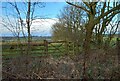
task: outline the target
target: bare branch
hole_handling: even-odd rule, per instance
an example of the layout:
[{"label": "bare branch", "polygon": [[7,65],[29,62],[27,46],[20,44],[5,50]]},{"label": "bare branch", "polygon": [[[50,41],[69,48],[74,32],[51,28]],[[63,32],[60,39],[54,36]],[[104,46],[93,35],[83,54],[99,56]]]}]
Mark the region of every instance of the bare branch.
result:
[{"label": "bare branch", "polygon": [[85,8],[74,4],[67,1],[65,2],[68,3],[70,5],[74,6],[83,10],[87,12],[88,13],[90,13],[90,11]]},{"label": "bare branch", "polygon": [[[120,12],[120,3],[119,5],[106,12],[103,14],[102,12],[101,15],[97,18],[98,20],[104,17],[105,16],[106,16],[112,12],[117,11],[115,10],[119,10]],[[118,13],[119,13],[119,12],[118,11]]]}]

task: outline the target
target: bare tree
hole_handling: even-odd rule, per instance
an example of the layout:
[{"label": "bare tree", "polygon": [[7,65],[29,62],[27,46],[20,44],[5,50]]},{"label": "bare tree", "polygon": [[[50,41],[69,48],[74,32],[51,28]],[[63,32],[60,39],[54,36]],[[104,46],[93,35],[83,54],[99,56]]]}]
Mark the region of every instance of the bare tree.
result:
[{"label": "bare tree", "polygon": [[[100,23],[101,19],[109,21],[111,21],[111,20],[116,14],[120,13],[120,4],[113,2],[114,3],[106,2],[103,3],[99,2],[91,2],[89,1],[91,0],[87,0],[90,2],[85,2],[84,0],[83,1],[83,2],[87,7],[88,8],[84,7],[83,7],[79,5],[77,5],[71,2],[67,1],[66,2],[70,5],[74,6],[83,10],[87,13],[88,17],[88,21],[85,26],[86,34],[85,39],[85,43],[84,47],[85,51],[84,62],[84,72],[83,74],[85,78],[86,61],[86,60],[89,54],[90,47],[90,43],[92,38],[93,30],[94,29],[96,25]],[[102,7],[100,8],[98,9],[100,10],[96,10],[96,7],[100,5],[98,4],[102,4]],[[97,15],[97,13],[100,13],[100,15]]]},{"label": "bare tree", "polygon": [[[40,15],[37,15],[36,10],[36,9],[39,10],[39,9],[44,7],[44,4],[40,2],[31,2],[31,0],[27,1],[29,2],[15,2],[17,1],[11,2],[6,2],[8,6],[7,8],[5,8],[7,12],[8,12],[7,9],[9,6],[10,7],[14,10],[11,12],[7,13],[6,14],[8,21],[7,23],[9,24],[4,23],[4,26],[6,26],[8,30],[9,29],[12,33],[13,31],[14,35],[18,36],[18,38],[21,34],[21,32],[26,39],[27,41],[27,54],[30,54],[30,50],[31,46],[30,48],[30,43],[32,39],[31,38],[31,26],[33,21],[37,19],[40,19]],[[16,25],[13,24],[15,23],[11,22],[11,18],[10,20],[11,17],[15,18],[16,20],[17,18]],[[22,5],[22,7],[19,6]],[[27,32],[27,37],[26,35]],[[15,29],[17,30],[14,30]]]},{"label": "bare tree", "polygon": [[[85,20],[83,17],[85,17],[85,15],[83,11],[74,7],[70,6],[66,6],[61,13],[58,18],[59,18],[59,21],[53,25],[53,34],[56,38],[57,40],[57,38],[61,40],[66,40],[74,42],[80,40],[81,37],[82,39],[82,35],[78,34],[80,33],[84,33],[84,25],[86,21]],[[57,35],[58,33],[58,37]]]},{"label": "bare tree", "polygon": [[[26,39],[27,43],[25,50],[26,54],[25,52],[24,57],[22,57],[22,60],[19,61],[25,60],[25,67],[26,65],[25,70],[25,72],[24,72],[26,76],[30,73],[28,73],[29,67],[28,68],[29,61],[29,57],[31,53],[31,40],[32,42],[31,36],[32,38],[31,34],[31,30],[32,24],[34,20],[39,19],[41,18],[40,14],[37,12],[35,11],[39,10],[39,9],[44,7],[44,4],[40,2],[33,2],[30,0],[23,2],[15,2],[17,1],[11,2],[4,2],[7,4],[4,9],[6,9],[6,11],[10,13],[5,14],[7,15],[8,22],[6,23],[8,23],[7,25],[4,21],[4,26],[12,32],[19,37],[21,34],[21,32]],[[12,18],[11,20],[12,17],[16,19],[17,20],[16,23],[12,22]],[[11,9],[11,13],[9,10],[7,11],[7,9],[9,9],[10,7]]]},{"label": "bare tree", "polygon": [[[111,2],[112,6],[111,7],[110,3],[105,2],[101,4],[103,5],[101,9],[100,7],[100,13],[99,11],[100,15],[98,16],[97,17],[97,12],[96,8],[100,2],[84,2],[83,0],[83,2],[87,7],[87,8],[77,5],[74,4],[70,2],[67,2],[67,3],[83,10],[88,14],[88,20],[89,18],[88,22],[85,27],[86,29],[86,37],[85,41],[86,39],[85,46],[86,54],[87,54],[90,48],[90,43],[93,30],[96,24],[97,25],[100,21],[100,20],[104,18],[105,20],[110,21],[116,14],[120,13],[120,4],[114,3],[112,4]],[[107,7],[108,10],[106,10]]]},{"label": "bare tree", "polygon": [[76,50],[75,52],[80,51],[79,48],[81,44],[81,48],[82,47],[84,39],[84,37],[85,33],[84,28],[85,30],[84,25],[86,21],[85,18],[82,18],[86,16],[86,14],[82,10],[72,6],[66,6],[63,10],[59,16],[59,21],[53,25],[53,37],[54,39],[63,40],[70,41],[74,43],[75,48],[76,47],[75,51]]},{"label": "bare tree", "polygon": [[114,41],[112,44],[111,43],[112,39],[115,40],[116,37],[117,39],[117,34],[120,23],[120,21],[115,21],[117,22],[111,23],[109,24],[109,28],[105,30],[107,31],[104,32],[107,32],[106,40],[105,41],[105,46],[104,44],[105,47],[103,48],[108,49],[108,47],[111,47],[116,44],[115,43]]}]

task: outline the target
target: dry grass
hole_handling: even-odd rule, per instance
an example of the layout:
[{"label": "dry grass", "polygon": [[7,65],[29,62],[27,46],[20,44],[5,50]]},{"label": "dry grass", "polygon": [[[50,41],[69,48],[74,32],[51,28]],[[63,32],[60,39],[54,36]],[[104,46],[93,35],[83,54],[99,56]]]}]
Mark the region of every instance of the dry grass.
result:
[{"label": "dry grass", "polygon": [[[4,59],[3,62],[3,70],[4,72],[8,72],[8,75],[7,73],[3,73],[3,78],[12,78],[10,77],[18,78],[22,78],[37,79],[56,78],[69,79],[73,78],[76,79],[80,79],[82,78],[82,74],[83,70],[82,71],[83,65],[83,54],[80,54],[73,57],[72,58],[68,56],[64,56],[58,59],[53,58],[52,56],[42,57],[38,57],[34,58],[30,57],[27,57],[27,61],[25,57],[19,57],[11,59],[10,58],[8,62],[7,63]],[[103,50],[92,50],[90,53],[90,55],[87,61],[87,65],[86,74],[88,78],[99,79],[109,79],[113,78],[115,79],[120,77],[120,72],[118,68],[118,63],[117,54],[115,49],[113,49],[106,52]],[[9,73],[14,75],[16,76],[9,76]]]}]

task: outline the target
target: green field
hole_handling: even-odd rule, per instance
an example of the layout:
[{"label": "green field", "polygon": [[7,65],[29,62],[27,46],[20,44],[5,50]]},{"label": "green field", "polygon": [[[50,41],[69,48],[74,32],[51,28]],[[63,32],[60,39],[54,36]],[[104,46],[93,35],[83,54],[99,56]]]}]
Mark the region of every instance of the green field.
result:
[{"label": "green field", "polygon": [[[21,50],[17,45],[17,41],[14,37],[12,38],[6,38],[8,37],[4,38],[3,37],[4,41],[0,43],[1,46],[2,44],[2,54],[3,58],[10,57],[10,58],[15,57],[21,55]],[[60,43],[51,43],[53,44],[48,44],[47,55],[50,55],[58,57],[63,55],[67,53],[73,54],[73,52],[75,52],[74,48],[72,44],[70,46],[69,51],[69,53],[67,49],[68,47],[67,48],[64,42],[64,44]],[[45,48],[47,48],[43,45],[41,46],[31,46],[31,56],[42,56],[46,55]],[[44,41],[45,39],[50,40],[52,39],[49,37],[41,37],[43,38],[39,37],[32,37],[35,38],[31,40],[35,43],[40,43],[38,44],[43,43],[44,43]],[[112,39],[109,46],[114,47],[116,46],[116,41],[117,37],[116,37],[112,38]],[[25,51],[27,47],[26,46],[22,46],[22,50],[24,50],[23,53],[27,52]],[[24,38],[20,38],[21,42],[25,42],[25,39]],[[107,37],[104,37],[104,42],[107,42]],[[95,46],[91,44],[91,47],[94,48],[95,48]],[[79,50],[82,51],[82,49],[80,46]],[[12,48],[13,46],[13,50]]]},{"label": "green field", "polygon": [[[56,56],[57,57],[65,54],[65,45],[63,45],[60,43],[56,43],[52,44],[49,44],[48,46],[47,55],[46,53],[45,46],[31,46],[31,56],[42,56],[49,55]],[[6,58],[10,57],[8,58],[15,57],[21,55],[21,51],[22,51],[19,47],[18,48],[16,44],[15,46],[15,42],[12,44],[8,43],[7,45],[7,43],[3,43],[2,46],[2,54],[3,58],[4,58],[8,57]],[[26,50],[27,47],[26,46],[22,46],[23,52],[23,54],[25,54],[27,49]]]},{"label": "green field", "polygon": [[[40,41],[33,41],[33,42],[38,44],[34,46],[31,46],[31,51],[30,58],[27,57],[29,60],[29,75],[32,75],[31,71],[37,72],[41,72],[42,73],[38,74],[44,78],[43,73],[45,76],[49,76],[49,72],[51,72],[51,74],[57,75],[61,74],[59,72],[63,73],[64,75],[64,72],[69,72],[69,74],[73,72],[74,69],[75,76],[77,75],[78,76],[77,78],[83,77],[82,76],[84,59],[84,55],[83,51],[81,47],[79,47],[79,54],[74,55],[74,52],[76,52],[76,48],[73,43],[69,44],[63,43],[51,43],[47,45],[47,55],[46,53],[46,46],[42,45],[44,42],[43,40]],[[100,79],[101,78],[108,78],[112,76],[114,77],[118,77],[120,75],[115,72],[118,72],[118,68],[117,63],[118,63],[117,50],[113,48],[112,49],[108,51],[101,49],[93,49],[90,51],[90,55],[88,59],[86,61],[87,65],[86,74],[89,78],[93,77],[94,78]],[[26,53],[27,46],[25,45],[22,46],[23,51],[22,52],[24,53],[21,53],[21,49],[17,46],[17,42],[8,41],[6,42],[1,43],[2,47],[3,66],[4,71],[7,71],[7,68],[11,68],[14,75],[14,73],[19,74],[18,72],[22,75],[24,76],[24,73],[26,70],[26,69],[25,65],[27,61],[26,62],[27,58],[21,55],[27,54]],[[116,44],[116,38],[113,38],[111,42],[111,47],[115,42]],[[50,57],[48,56],[50,55],[53,57]],[[47,70],[47,74],[45,73]],[[11,73],[13,73],[12,72],[8,71]],[[47,56],[49,57],[45,57]],[[72,69],[70,68],[74,68]],[[9,76],[8,74],[7,76]],[[56,73],[53,73],[54,72]],[[56,74],[57,73],[59,74]]]}]

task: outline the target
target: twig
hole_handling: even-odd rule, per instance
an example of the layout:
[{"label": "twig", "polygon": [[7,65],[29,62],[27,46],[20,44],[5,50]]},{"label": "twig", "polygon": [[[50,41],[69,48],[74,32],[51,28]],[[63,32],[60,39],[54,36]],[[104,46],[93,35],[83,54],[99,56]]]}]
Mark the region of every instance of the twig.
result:
[{"label": "twig", "polygon": [[34,76],[35,75],[40,79],[42,79],[37,73],[33,72]]},{"label": "twig", "polygon": [[16,75],[5,71],[1,71],[4,73],[11,76],[8,77],[13,76],[15,76],[11,78],[15,79],[22,78],[22,79],[26,79],[26,78],[19,75]]}]

